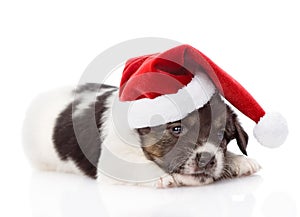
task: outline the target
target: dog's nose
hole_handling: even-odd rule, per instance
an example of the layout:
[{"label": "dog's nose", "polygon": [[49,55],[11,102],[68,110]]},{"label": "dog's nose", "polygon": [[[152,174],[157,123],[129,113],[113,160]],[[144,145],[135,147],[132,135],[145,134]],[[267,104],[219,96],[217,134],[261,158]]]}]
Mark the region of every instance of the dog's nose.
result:
[{"label": "dog's nose", "polygon": [[200,152],[202,153],[197,153],[196,155],[196,159],[195,159],[197,163],[199,168],[202,169],[211,169],[216,163],[215,155],[214,157],[211,153],[207,152]]}]

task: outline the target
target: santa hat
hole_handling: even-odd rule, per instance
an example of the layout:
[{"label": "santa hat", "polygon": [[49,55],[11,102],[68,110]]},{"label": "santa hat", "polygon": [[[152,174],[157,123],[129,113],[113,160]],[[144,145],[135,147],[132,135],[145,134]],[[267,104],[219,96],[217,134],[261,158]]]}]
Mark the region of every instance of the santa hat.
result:
[{"label": "santa hat", "polygon": [[129,117],[129,124],[131,128],[140,128],[150,126],[155,126],[179,120],[185,117],[191,112],[204,106],[210,100],[214,93],[218,92],[224,96],[232,105],[256,123],[254,130],[254,136],[263,146],[274,147],[281,145],[285,140],[288,133],[287,124],[284,118],[278,113],[273,113],[267,114],[263,109],[245,88],[233,78],[202,53],[196,49],[188,45],[181,45],[161,53],[143,56],[128,60],[125,66],[120,84],[119,97],[120,101],[124,101],[131,102]]}]

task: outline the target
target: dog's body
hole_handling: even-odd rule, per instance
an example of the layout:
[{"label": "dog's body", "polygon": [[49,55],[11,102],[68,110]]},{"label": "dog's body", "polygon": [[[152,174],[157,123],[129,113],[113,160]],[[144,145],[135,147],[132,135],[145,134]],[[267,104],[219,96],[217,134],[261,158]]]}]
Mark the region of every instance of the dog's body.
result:
[{"label": "dog's body", "polygon": [[[113,101],[118,94],[118,89],[112,86],[93,84],[88,84],[78,88],[75,93],[70,87],[43,94],[36,99],[29,110],[24,126],[25,151],[35,167],[45,170],[51,170],[83,174],[100,181],[104,180],[116,183],[130,183],[163,187],[167,187],[187,185],[201,185],[210,183],[216,180],[252,174],[259,170],[260,166],[253,160],[241,155],[236,155],[227,151],[227,145],[232,139],[236,139],[240,149],[245,154],[248,139],[247,135],[238,122],[235,114],[221,99],[218,94],[214,95],[209,103],[202,108],[190,114],[182,120],[151,128],[129,129],[125,127],[121,134],[126,135],[126,142],[118,133],[115,128],[111,108]],[[112,153],[119,160],[112,161]],[[77,96],[74,102],[74,92]]]}]

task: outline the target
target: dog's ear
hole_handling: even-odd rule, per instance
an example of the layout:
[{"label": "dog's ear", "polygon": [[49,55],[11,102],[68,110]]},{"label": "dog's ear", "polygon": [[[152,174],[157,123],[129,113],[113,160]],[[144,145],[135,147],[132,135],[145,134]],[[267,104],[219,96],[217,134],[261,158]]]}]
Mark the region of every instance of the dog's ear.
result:
[{"label": "dog's ear", "polygon": [[244,130],[237,119],[238,118],[234,118],[235,132],[235,138],[239,147],[239,148],[244,155],[247,155],[246,148],[247,148],[248,140],[248,135]]}]

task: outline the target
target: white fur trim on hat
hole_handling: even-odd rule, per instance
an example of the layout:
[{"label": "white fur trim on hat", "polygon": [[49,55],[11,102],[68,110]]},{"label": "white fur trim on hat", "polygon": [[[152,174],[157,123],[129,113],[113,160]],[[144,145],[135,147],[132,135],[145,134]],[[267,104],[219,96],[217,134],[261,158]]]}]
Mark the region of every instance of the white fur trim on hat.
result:
[{"label": "white fur trim on hat", "polygon": [[259,143],[266,147],[273,148],[277,147],[284,143],[286,139],[288,134],[288,130],[287,123],[285,119],[281,114],[277,113],[268,113],[263,116],[254,128],[253,132],[255,136]]},{"label": "white fur trim on hat", "polygon": [[193,111],[203,106],[210,100],[212,96],[215,92],[215,87],[211,80],[209,79],[207,75],[201,72],[197,72],[196,74],[189,84],[178,91],[177,93],[164,95],[151,99],[146,98],[126,103],[130,103],[130,108],[128,112],[128,120],[130,128],[134,128],[151,127],[156,126],[170,122],[174,122],[183,118]]}]

